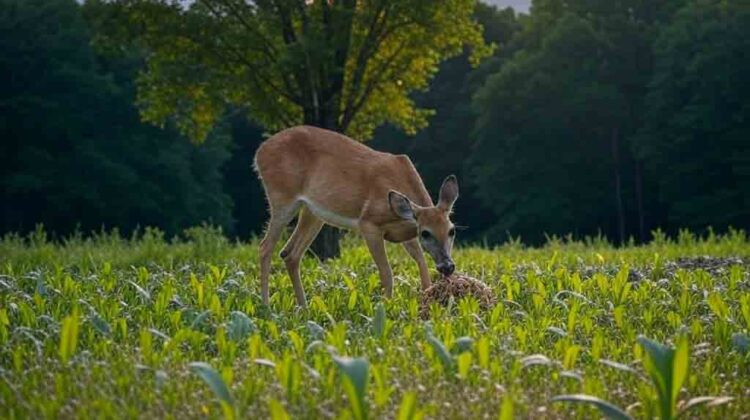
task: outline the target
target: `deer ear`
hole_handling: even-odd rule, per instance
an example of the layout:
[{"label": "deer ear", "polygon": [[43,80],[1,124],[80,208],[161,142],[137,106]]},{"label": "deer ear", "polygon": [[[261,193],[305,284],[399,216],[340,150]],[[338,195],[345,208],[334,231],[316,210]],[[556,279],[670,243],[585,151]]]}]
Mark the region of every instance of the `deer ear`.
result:
[{"label": "deer ear", "polygon": [[402,219],[412,221],[416,221],[415,209],[414,206],[408,198],[402,194],[395,191],[389,191],[388,195],[388,199],[389,205],[392,211],[398,216]]},{"label": "deer ear", "polygon": [[439,194],[439,199],[437,207],[441,208],[443,210],[447,211],[451,211],[453,206],[459,195],[458,183],[455,175],[449,175],[444,181],[441,187]]}]

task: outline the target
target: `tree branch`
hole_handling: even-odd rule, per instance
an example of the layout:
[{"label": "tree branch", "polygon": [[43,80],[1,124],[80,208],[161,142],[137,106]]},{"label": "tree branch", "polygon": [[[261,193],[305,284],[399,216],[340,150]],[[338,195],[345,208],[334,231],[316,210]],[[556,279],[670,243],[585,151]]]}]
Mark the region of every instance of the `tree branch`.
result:
[{"label": "tree branch", "polygon": [[385,5],[386,2],[381,0],[378,4],[377,8],[373,15],[373,18],[369,26],[363,42],[356,59],[353,74],[351,78],[351,82],[348,90],[349,94],[345,107],[345,111],[351,108],[353,104],[353,98],[358,90],[364,76],[367,65],[369,60],[377,50],[370,47],[379,36],[375,33],[378,27],[379,18],[382,12],[385,15],[383,20],[387,20],[387,9]]},{"label": "tree branch", "polygon": [[341,129],[345,132],[349,126],[376,88],[386,81],[392,80],[392,78],[386,79],[385,74],[397,75],[406,70],[411,64],[413,60],[408,60],[396,69],[390,72],[387,71],[393,64],[408,43],[407,41],[401,43],[394,53],[386,59],[382,65],[374,72],[374,76],[368,82],[363,91],[361,96],[352,102],[352,106],[346,109],[342,120]]},{"label": "tree branch", "polygon": [[[278,52],[272,42],[254,25],[247,21],[239,9],[235,7],[232,0],[217,0],[224,5],[237,20],[241,23],[244,28],[250,32],[255,33],[262,42],[264,48],[263,49],[270,61],[275,61],[277,57]],[[205,5],[211,0],[201,0]]]},{"label": "tree branch", "polygon": [[[347,128],[374,88],[372,81],[365,87],[361,97],[359,94],[369,61],[376,55],[380,47],[385,41],[388,38],[399,29],[409,26],[418,22],[411,19],[385,26],[388,16],[388,9],[385,9],[383,14],[382,25],[378,28],[375,21],[371,24],[371,28],[365,40],[370,39],[369,43],[365,42],[360,50],[351,84],[349,85],[347,100],[344,108],[342,111],[343,116],[341,126],[343,131]],[[382,79],[382,74],[386,71],[388,66],[396,59],[398,55],[403,49],[404,45],[397,48],[397,53],[385,61],[389,64],[379,69],[375,74],[381,75],[379,78]]]},{"label": "tree branch", "polygon": [[[222,37],[217,36],[219,40],[228,47],[226,49],[230,51],[235,56],[235,60],[249,68],[252,72],[254,76],[258,77],[278,94],[282,96],[296,104],[301,105],[301,98],[297,97],[286,79],[282,77],[284,83],[286,88],[286,91],[274,83],[270,77],[264,76],[264,69],[246,58],[242,52],[231,46],[232,44],[225,41]],[[212,6],[208,0],[200,0],[217,19],[221,20],[221,14]],[[200,44],[200,40],[193,39],[193,42]],[[270,59],[274,57],[269,57]]]}]

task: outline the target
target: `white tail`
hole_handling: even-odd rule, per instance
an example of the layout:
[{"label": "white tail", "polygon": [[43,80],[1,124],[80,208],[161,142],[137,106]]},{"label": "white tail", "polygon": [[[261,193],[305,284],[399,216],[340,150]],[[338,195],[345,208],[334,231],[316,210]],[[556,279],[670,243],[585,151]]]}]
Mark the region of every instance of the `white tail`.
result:
[{"label": "white tail", "polygon": [[438,205],[434,205],[419,175],[408,157],[379,152],[338,133],[310,126],[299,126],[279,132],[263,143],[256,153],[254,165],[265,189],[271,215],[265,235],[260,245],[260,271],[262,299],[265,304],[270,303],[268,282],[272,252],[285,226],[298,214],[297,226],[281,253],[293,284],[298,304],[304,307],[306,300],[299,273],[300,260],[325,223],[360,232],[364,238],[378,269],[385,295],[390,297],[392,293],[392,272],[386,256],[384,240],[401,243],[418,265],[423,289],[430,286],[429,272],[422,251],[422,247],[433,257],[439,271],[449,276],[455,267],[451,258],[455,229],[449,218],[454,203],[458,196],[458,184],[455,176],[449,176],[442,185]]}]

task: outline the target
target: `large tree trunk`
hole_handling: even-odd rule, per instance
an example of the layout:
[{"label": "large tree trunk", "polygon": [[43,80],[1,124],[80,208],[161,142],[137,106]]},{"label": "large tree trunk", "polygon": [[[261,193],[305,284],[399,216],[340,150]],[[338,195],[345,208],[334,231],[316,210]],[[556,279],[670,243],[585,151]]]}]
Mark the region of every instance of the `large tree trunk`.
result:
[{"label": "large tree trunk", "polygon": [[342,236],[342,232],[338,229],[328,225],[324,225],[320,232],[312,244],[311,249],[317,257],[323,260],[334,258],[337,258],[340,254],[340,237]]}]

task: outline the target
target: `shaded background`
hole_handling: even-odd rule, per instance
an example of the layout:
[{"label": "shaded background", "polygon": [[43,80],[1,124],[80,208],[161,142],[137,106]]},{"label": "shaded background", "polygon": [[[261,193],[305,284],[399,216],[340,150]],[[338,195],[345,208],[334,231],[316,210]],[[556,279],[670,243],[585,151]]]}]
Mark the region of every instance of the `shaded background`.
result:
[{"label": "shaded background", "polygon": [[[476,17],[484,26],[486,39],[499,45],[493,57],[472,69],[465,56],[445,61],[427,90],[414,95],[419,105],[436,111],[427,128],[411,137],[390,126],[381,127],[369,145],[380,150],[409,154],[433,194],[448,173],[458,174],[462,193],[456,208],[456,223],[470,226],[461,239],[494,244],[518,237],[530,244],[542,243],[548,235],[605,236],[615,242],[647,240],[656,227],[672,232],[685,227],[700,233],[708,229],[749,228],[750,211],[750,11],[738,1],[679,0],[673,1],[630,0],[622,2],[535,0],[530,10],[523,1],[497,1],[477,7]],[[230,236],[246,239],[261,232],[266,216],[261,187],[250,167],[255,149],[265,137],[262,128],[240,117],[229,117],[201,146],[190,143],[169,126],[159,128],[141,123],[135,105],[135,77],[143,61],[136,50],[115,59],[92,48],[92,32],[83,7],[73,0],[0,0],[0,233],[32,231],[39,222],[57,235],[117,228],[126,235],[143,226],[157,226],[171,236],[202,222],[220,226]]]}]

